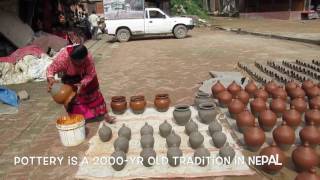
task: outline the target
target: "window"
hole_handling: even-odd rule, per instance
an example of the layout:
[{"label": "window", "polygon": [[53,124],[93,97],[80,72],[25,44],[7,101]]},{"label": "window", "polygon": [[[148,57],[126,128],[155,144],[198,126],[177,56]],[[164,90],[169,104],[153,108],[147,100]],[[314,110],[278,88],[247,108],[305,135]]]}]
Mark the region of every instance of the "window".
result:
[{"label": "window", "polygon": [[166,18],[164,14],[163,14],[158,11],[151,10],[150,12],[149,10],[149,13],[150,19],[159,18]]}]

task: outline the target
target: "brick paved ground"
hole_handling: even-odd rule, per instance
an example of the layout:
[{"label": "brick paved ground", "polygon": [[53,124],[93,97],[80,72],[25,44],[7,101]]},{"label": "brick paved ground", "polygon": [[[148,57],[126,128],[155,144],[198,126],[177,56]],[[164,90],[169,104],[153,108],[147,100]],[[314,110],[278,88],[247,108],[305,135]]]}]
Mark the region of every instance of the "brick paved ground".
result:
[{"label": "brick paved ground", "polygon": [[[217,31],[211,31],[207,29],[198,29],[190,33],[191,37],[181,40],[171,38],[153,39],[140,39],[126,43],[108,43],[104,41],[86,43],[96,57],[96,66],[102,91],[108,102],[113,95],[124,95],[128,97],[137,94],[144,94],[148,100],[148,104],[151,105],[155,94],[161,92],[169,93],[174,104],[183,103],[192,103],[194,94],[198,87],[198,83],[209,78],[208,71],[213,70],[233,70],[238,60],[251,63],[257,60],[280,59],[284,58],[291,59],[299,58],[310,59],[320,56],[320,47],[306,44],[280,40],[268,39]],[[65,164],[61,166],[13,166],[13,156],[27,156],[31,155],[42,156],[46,155],[67,157],[68,155],[82,157],[88,146],[88,139],[96,134],[98,123],[87,124],[87,141],[78,147],[66,148],[61,145],[55,126],[55,119],[65,113],[62,107],[54,103],[46,90],[46,82],[9,86],[15,90],[25,89],[30,93],[31,99],[22,103],[18,114],[12,115],[0,116],[0,179],[72,179],[78,167]],[[221,179],[244,179],[244,177],[226,177]],[[245,179],[258,179],[263,177],[252,176]]]}]

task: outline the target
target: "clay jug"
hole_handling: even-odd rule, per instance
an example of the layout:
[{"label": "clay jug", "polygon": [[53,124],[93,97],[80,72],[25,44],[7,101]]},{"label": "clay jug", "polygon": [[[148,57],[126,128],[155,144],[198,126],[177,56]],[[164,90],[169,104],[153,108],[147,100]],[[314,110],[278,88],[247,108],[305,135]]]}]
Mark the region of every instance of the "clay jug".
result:
[{"label": "clay jug", "polygon": [[219,103],[220,106],[223,107],[227,107],[232,100],[232,94],[230,93],[226,90],[221,92],[217,95],[217,96]]},{"label": "clay jug", "polygon": [[224,161],[224,164],[229,165],[227,164],[231,164],[235,156],[235,150],[228,144],[230,143],[225,143],[225,145],[221,148],[219,150],[219,156],[223,158],[221,159],[226,159],[228,160]]},{"label": "clay jug", "polygon": [[216,120],[216,116],[218,115],[218,111],[216,105],[213,103],[203,103],[199,105],[199,109],[198,114],[199,117],[201,122],[205,124],[209,124],[212,121]]},{"label": "clay jug", "polygon": [[239,114],[238,115],[236,120],[237,124],[237,126],[240,132],[244,132],[246,128],[254,126],[255,122],[255,119],[251,112],[249,111],[247,109],[243,111]]},{"label": "clay jug", "polygon": [[254,98],[261,98],[265,101],[267,101],[269,97],[269,95],[267,91],[263,88],[259,88],[256,92],[255,91]]},{"label": "clay jug", "polygon": [[290,104],[291,109],[292,107],[296,107],[294,108],[301,113],[307,112],[306,111],[308,107],[308,106],[307,102],[303,99],[305,98],[296,98],[292,100]]},{"label": "clay jug", "polygon": [[236,98],[237,98],[245,105],[247,105],[249,101],[250,97],[248,93],[246,91],[242,90],[240,91],[236,94]]},{"label": "clay jug", "polygon": [[130,107],[133,113],[137,114],[141,114],[145,111],[146,103],[145,97],[141,95],[142,96],[132,96],[130,99]]},{"label": "clay jug", "polygon": [[98,133],[99,137],[102,142],[106,142],[110,140],[112,136],[112,132],[111,128],[106,125],[103,123],[103,124],[99,130]]},{"label": "clay jug", "polygon": [[272,95],[274,91],[278,88],[278,84],[274,81],[272,80],[268,82],[265,86],[265,90],[269,93],[269,98],[271,94]]},{"label": "clay jug", "polygon": [[154,104],[156,108],[159,112],[165,112],[169,109],[170,103],[171,102],[169,96],[169,94],[157,94],[155,97]]},{"label": "clay jug", "polygon": [[237,93],[242,89],[240,85],[239,85],[234,81],[228,86],[227,90],[232,94],[233,98],[235,98]]},{"label": "clay jug", "polygon": [[282,118],[285,122],[286,120],[287,125],[288,125],[295,129],[297,127],[301,124],[302,120],[302,117],[300,112],[296,110],[294,106],[289,110],[287,110],[283,113]]},{"label": "clay jug", "polygon": [[204,142],[204,138],[202,134],[200,133],[201,132],[195,131],[191,133],[189,137],[189,143],[192,148],[195,149],[199,148],[203,143]]},{"label": "clay jug", "polygon": [[146,121],[144,125],[140,130],[140,132],[141,136],[146,135],[148,134],[153,135],[153,128],[154,127],[150,126]]},{"label": "clay jug", "polygon": [[220,131],[221,133],[222,129],[222,127],[217,121],[213,121],[209,124],[208,129],[209,133],[212,137],[212,135],[214,132],[219,132]]},{"label": "clay jug", "polygon": [[309,143],[307,142],[304,143],[304,144],[297,147],[292,153],[292,160],[294,164],[298,171],[306,171],[318,165],[319,163],[318,155],[317,155],[316,151],[309,147]]},{"label": "clay jug", "polygon": [[281,87],[283,86],[279,86],[278,88],[273,91],[272,96],[275,100],[275,98],[280,98],[286,101],[287,99],[287,92]]},{"label": "clay jug", "polygon": [[290,95],[291,99],[299,98],[303,98],[304,100],[306,93],[305,95],[305,91],[300,87],[295,88],[294,90],[290,91],[289,97]]},{"label": "clay jug", "polygon": [[226,88],[221,84],[219,80],[211,87],[211,89],[213,97],[217,97],[217,95],[221,92],[226,90]]},{"label": "clay jug", "polygon": [[145,167],[149,167],[153,166],[156,162],[156,153],[154,149],[152,148],[145,148],[141,151],[140,155],[142,158],[142,163]]},{"label": "clay jug", "polygon": [[183,154],[182,150],[177,147],[173,146],[175,147],[172,147],[168,148],[167,155],[169,165],[173,167],[179,166],[180,162],[180,158],[181,158]]},{"label": "clay jug", "polygon": [[226,135],[222,132],[220,131],[216,132],[215,131],[212,135],[212,141],[215,147],[220,148],[224,145],[227,139]]},{"label": "clay jug", "polygon": [[286,83],[285,88],[286,92],[290,95],[292,91],[293,91],[298,87],[299,87],[298,83],[294,82],[296,81],[291,80],[290,82]]},{"label": "clay jug", "polygon": [[250,80],[246,86],[245,85],[245,90],[249,95],[252,99],[253,98],[255,93],[257,90],[258,89],[256,85],[253,80]]},{"label": "clay jug", "polygon": [[165,138],[170,134],[172,130],[172,127],[167,121],[166,119],[159,127],[159,132],[162,137]]},{"label": "clay jug", "polygon": [[198,131],[198,127],[197,123],[196,123],[191,119],[185,126],[185,132],[188,136],[189,135],[193,132]]},{"label": "clay jug", "polygon": [[118,132],[118,136],[121,137],[119,136],[127,138],[129,141],[131,138],[131,129],[126,126],[125,125],[124,123],[121,128],[120,128]]},{"label": "clay jug", "polygon": [[231,117],[235,119],[235,117],[245,109],[245,105],[238,99],[233,99],[231,103],[228,105],[228,109],[231,116]]},{"label": "clay jug", "polygon": [[176,123],[181,126],[184,125],[190,120],[191,116],[191,111],[188,105],[177,105],[179,106],[175,106],[175,108],[173,112],[173,116],[175,120]]},{"label": "clay jug", "polygon": [[126,98],[125,96],[113,96],[111,99],[111,104],[110,102],[111,108],[114,114],[122,114],[126,111],[127,107],[127,103]]},{"label": "clay jug", "polygon": [[123,137],[118,137],[114,142],[114,149],[116,150],[118,149],[126,153],[128,152],[129,144],[129,140],[127,138]]},{"label": "clay jug", "polygon": [[212,102],[213,102],[213,100],[208,93],[206,93],[199,91],[196,96],[194,102],[194,104],[197,109],[199,108],[199,104],[203,103]]},{"label": "clay jug", "polygon": [[209,150],[203,147],[198,148],[196,151],[195,151],[193,156],[194,164],[196,164],[202,167],[207,166],[209,162],[210,154]]},{"label": "clay jug", "polygon": [[126,160],[127,158],[125,153],[119,149],[116,149],[115,152],[112,153],[111,156],[112,161],[110,160],[112,164],[113,169],[117,171],[121,171],[126,165]]},{"label": "clay jug", "polygon": [[154,146],[154,139],[153,135],[147,134],[142,136],[141,135],[140,143],[142,148],[153,148]]},{"label": "clay jug", "polygon": [[316,126],[320,126],[320,109],[319,111],[317,107],[316,109],[310,109],[306,111],[305,116],[306,123],[309,124],[312,122],[314,122],[315,127]]},{"label": "clay jug", "polygon": [[281,117],[283,112],[285,112],[286,108],[286,101],[280,98],[275,98],[277,99],[274,99],[271,101],[270,108],[273,112],[277,114],[277,117]]},{"label": "clay jug", "polygon": [[258,123],[259,121],[259,126],[265,131],[271,131],[275,125],[277,121],[277,117],[275,113],[269,109],[267,109],[263,111],[259,114]]},{"label": "clay jug", "polygon": [[70,85],[66,84],[58,83],[54,83],[50,92],[51,95],[55,102],[59,104],[64,104],[66,108],[67,107],[69,103],[76,94],[76,93]]},{"label": "clay jug", "polygon": [[316,170],[315,168],[311,168],[309,171],[305,171],[300,173],[296,176],[295,180],[320,180],[320,176],[316,174]]},{"label": "clay jug", "polygon": [[290,149],[291,145],[295,143],[295,132],[290,126],[289,127],[285,121],[283,121],[281,126],[278,126],[275,130],[274,128],[272,135],[273,133],[273,138],[274,140],[281,149],[286,151],[286,150]]},{"label": "clay jug", "polygon": [[277,163],[281,163],[283,165],[278,165],[271,163],[273,164],[264,163],[261,168],[262,168],[262,170],[268,173],[274,174],[275,173],[279,172],[285,165],[287,160],[286,156],[278,146],[274,143],[273,143],[268,147],[266,147],[262,149],[259,155],[262,156],[266,156],[269,158],[278,156],[278,160]]},{"label": "clay jug", "polygon": [[266,109],[267,109],[266,101],[264,99],[260,98],[255,98],[254,100],[250,102],[250,106],[251,112],[252,112],[254,116],[258,117],[259,113],[265,110]]},{"label": "clay jug", "polygon": [[166,141],[167,145],[169,148],[175,146],[179,147],[181,143],[181,137],[178,135],[177,135],[173,130],[169,136],[167,136]]},{"label": "clay jug", "polygon": [[306,91],[311,88],[315,86],[314,82],[312,80],[308,79],[309,80],[305,80],[302,84],[302,88],[305,92]]},{"label": "clay jug", "polygon": [[318,86],[314,86],[306,90],[306,93],[309,99],[313,99],[312,98],[320,95],[320,90]]},{"label": "clay jug", "polygon": [[265,135],[264,131],[260,128],[256,126],[252,126],[254,127],[248,127],[244,133],[244,141],[248,148],[250,150],[254,152],[258,151],[260,148],[264,143],[266,138]]},{"label": "clay jug", "polygon": [[316,109],[320,110],[320,96],[319,96],[312,98],[309,102],[309,107],[312,109]]},{"label": "clay jug", "polygon": [[305,126],[299,133],[300,138],[302,142],[303,143],[308,142],[311,148],[312,146],[313,148],[320,144],[320,131],[314,126],[314,122],[312,120],[309,125]]}]

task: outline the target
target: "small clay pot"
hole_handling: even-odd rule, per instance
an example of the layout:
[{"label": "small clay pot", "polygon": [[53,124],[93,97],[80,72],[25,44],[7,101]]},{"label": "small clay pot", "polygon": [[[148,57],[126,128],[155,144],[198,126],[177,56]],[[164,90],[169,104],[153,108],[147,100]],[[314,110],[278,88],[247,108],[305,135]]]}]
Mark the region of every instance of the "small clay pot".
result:
[{"label": "small clay pot", "polygon": [[270,94],[268,95],[272,95],[274,91],[278,88],[278,84],[274,81],[273,80],[269,81],[265,86],[265,90]]},{"label": "small clay pot", "polygon": [[154,102],[155,108],[156,106],[157,111],[162,112],[166,112],[169,108],[171,102],[169,96],[169,94],[157,94],[155,97]]},{"label": "small clay pot", "polygon": [[271,131],[275,125],[277,121],[277,117],[275,113],[269,109],[267,109],[261,112],[260,113],[258,118],[259,126],[265,131]]},{"label": "small clay pot", "polygon": [[231,103],[228,105],[228,109],[230,114],[232,118],[235,118],[237,115],[238,114],[244,110],[245,109],[245,105],[238,99],[233,99]]},{"label": "small clay pot", "polygon": [[232,94],[233,98],[235,98],[237,93],[242,89],[240,85],[239,85],[234,81],[228,86],[227,90]]},{"label": "small clay pot", "polygon": [[153,135],[153,131],[154,133],[153,128],[154,127],[150,126],[146,121],[144,125],[140,130],[140,132],[141,136],[146,135],[148,134]]},{"label": "small clay pot", "polygon": [[162,137],[165,138],[170,134],[172,130],[172,127],[167,121],[166,119],[159,127],[159,132]]},{"label": "small clay pot", "polygon": [[228,160],[224,161],[224,164],[229,165],[227,164],[231,164],[235,156],[235,150],[228,144],[230,143],[225,143],[225,145],[221,148],[219,150],[219,155],[222,159],[226,159]]},{"label": "small clay pot", "polygon": [[189,135],[193,132],[198,131],[198,127],[197,123],[196,123],[191,119],[185,126],[185,132],[188,136]]},{"label": "small clay pot", "polygon": [[180,165],[180,158],[181,158],[183,154],[182,150],[177,147],[170,147],[169,149],[168,147],[167,156],[169,165],[173,167],[176,167]]},{"label": "small clay pot", "polygon": [[260,153],[259,155],[262,156],[266,156],[269,158],[278,156],[277,163],[281,163],[283,165],[278,165],[271,163],[273,164],[264,163],[261,168],[262,168],[262,170],[268,173],[273,174],[279,172],[285,165],[287,160],[286,156],[278,146],[274,143],[267,147],[263,148]]},{"label": "small clay pot", "polygon": [[294,108],[301,113],[307,112],[306,111],[308,107],[308,106],[307,102],[303,99],[305,98],[296,98],[292,100],[290,104],[291,109],[292,107],[296,107]]},{"label": "small clay pot", "polygon": [[226,135],[222,132],[220,131],[216,131],[218,132],[214,132],[212,135],[212,141],[215,147],[220,148],[224,145],[227,139]]},{"label": "small clay pot", "polygon": [[99,130],[98,133],[99,137],[102,142],[106,142],[110,140],[112,136],[112,132],[111,128],[104,124],[103,124]]},{"label": "small clay pot", "polygon": [[125,96],[113,96],[111,99],[111,104],[110,102],[111,108],[114,114],[122,114],[126,111],[127,107],[127,103],[126,98]]},{"label": "small clay pot", "polygon": [[176,123],[181,126],[185,125],[190,119],[191,117],[191,111],[188,105],[180,105],[176,106],[173,112],[173,116],[175,120]]},{"label": "small clay pot", "polygon": [[142,114],[145,110],[146,105],[146,101],[144,96],[132,96],[130,99],[130,107],[133,113],[138,114]]},{"label": "small clay pot", "polygon": [[216,120],[216,116],[218,115],[218,111],[216,105],[213,103],[203,103],[199,105],[199,109],[198,114],[199,117],[201,122],[205,124],[209,124],[212,121]]},{"label": "small clay pot", "polygon": [[112,165],[113,169],[117,171],[121,171],[126,165],[127,164],[126,161],[127,158],[125,153],[122,151],[118,149],[116,149],[116,151],[111,154],[111,156],[113,160]]},{"label": "small clay pot", "polygon": [[286,101],[288,96],[287,97],[287,93],[280,85],[278,88],[273,91],[272,96],[274,99],[277,98],[281,98]]},{"label": "small clay pot", "polygon": [[281,126],[278,126],[275,130],[274,128],[272,135],[273,133],[273,138],[274,140],[281,149],[286,151],[286,150],[290,149],[291,145],[295,143],[295,133],[293,129],[289,126],[287,124],[285,121],[283,121]]},{"label": "small clay pot", "polygon": [[208,128],[209,134],[212,136],[213,133],[217,132],[221,132],[222,131],[222,127],[217,121],[213,121],[209,124]]},{"label": "small clay pot", "polygon": [[254,127],[248,127],[244,133],[244,141],[248,148],[250,150],[254,152],[258,151],[260,148],[264,143],[266,138],[265,135],[264,131],[260,128],[256,126],[252,126]]},{"label": "small clay pot", "polygon": [[181,137],[178,135],[177,135],[173,130],[169,136],[168,135],[166,139],[167,147],[169,148],[174,146],[179,147],[181,143]]},{"label": "small clay pot", "polygon": [[277,99],[274,99],[271,101],[270,108],[273,112],[277,114],[277,117],[281,117],[282,115],[282,113],[284,113],[286,109],[286,101],[280,98],[275,98]]},{"label": "small clay pot", "polygon": [[320,126],[320,109],[319,111],[317,107],[316,109],[311,109],[306,111],[305,116],[306,123],[309,124],[312,122],[314,122],[315,127],[316,126]]},{"label": "small clay pot", "polygon": [[118,137],[114,142],[114,149],[116,150],[118,149],[126,153],[128,152],[129,144],[129,140],[127,138],[123,137]]},{"label": "small clay pot", "polygon": [[142,158],[142,163],[145,167],[149,167],[153,166],[156,162],[156,153],[154,149],[152,148],[145,148],[141,151],[140,155]]},{"label": "small clay pot", "polygon": [[195,107],[198,109],[199,109],[199,105],[202,103],[213,102],[213,100],[208,93],[206,93],[199,91],[196,96],[194,102]]},{"label": "small clay pot", "polygon": [[287,122],[287,126],[288,125],[295,129],[297,127],[301,124],[302,120],[302,117],[300,112],[296,110],[294,106],[289,110],[285,110],[287,111],[283,112],[282,119]]},{"label": "small clay pot", "polygon": [[258,117],[259,113],[267,109],[266,101],[264,99],[260,98],[255,98],[254,100],[250,102],[250,107],[251,111],[254,115],[254,116]]},{"label": "small clay pot", "polygon": [[220,92],[217,96],[219,103],[220,106],[223,107],[227,107],[232,100],[232,95],[229,91],[225,90],[225,91]]},{"label": "small clay pot", "polygon": [[58,83],[54,83],[51,90],[50,89],[50,93],[54,101],[59,104],[63,104],[67,107],[69,103],[73,98],[76,94],[76,93],[70,85],[66,84]]},{"label": "small clay pot", "polygon": [[195,149],[199,148],[203,143],[204,142],[204,138],[202,134],[200,133],[201,132],[195,131],[191,133],[189,137],[189,143],[192,148]]},{"label": "small clay pot", "polygon": [[131,129],[125,126],[125,124],[123,124],[121,128],[120,128],[118,132],[118,136],[121,137],[119,136],[127,138],[129,141],[131,138]]},{"label": "small clay pot", "polygon": [[211,89],[213,97],[217,97],[217,95],[221,92],[226,90],[226,88],[222,85],[224,84],[221,84],[219,80],[211,87]]},{"label": "small clay pot", "polygon": [[240,132],[245,132],[245,130],[249,127],[253,127],[255,124],[255,118],[251,112],[247,110],[244,110],[244,111],[238,114],[236,121],[237,126]]},{"label": "small clay pot", "polygon": [[315,168],[311,168],[309,171],[305,171],[300,173],[296,176],[295,180],[320,180],[320,176],[316,174],[316,170]]},{"label": "small clay pot", "polygon": [[250,96],[246,91],[242,90],[240,91],[236,94],[236,98],[240,100],[245,106],[249,103]]},{"label": "small clay pot", "polygon": [[302,84],[302,88],[305,92],[306,91],[311,88],[315,86],[314,82],[312,80],[308,79],[309,80],[305,80]]},{"label": "small clay pot", "polygon": [[309,107],[312,109],[316,109],[320,110],[320,96],[317,96],[315,97],[310,100],[309,101]]},{"label": "small clay pot", "polygon": [[290,82],[286,83],[285,88],[286,92],[290,95],[292,91],[293,91],[298,87],[299,87],[298,83],[294,82],[296,81],[291,80]]},{"label": "small clay pot", "polygon": [[300,87],[299,87],[295,88],[296,89],[290,91],[289,95],[291,99],[299,98],[303,98],[304,100],[306,93],[305,95],[305,91]]},{"label": "small clay pot", "polygon": [[318,165],[319,163],[319,159],[317,154],[315,150],[314,150],[310,147],[308,142],[305,142],[304,144],[297,147],[292,153],[292,160],[294,164],[298,171],[306,171]]},{"label": "small clay pot", "polygon": [[253,80],[250,80],[246,86],[245,85],[245,90],[249,95],[252,99],[253,98],[256,91],[258,89],[256,85]]},{"label": "small clay pot", "polygon": [[194,163],[202,167],[207,166],[209,162],[210,153],[209,150],[203,147],[201,147],[197,149],[194,153],[193,157]]},{"label": "small clay pot", "polygon": [[320,95],[320,88],[317,86],[313,86],[313,87],[306,90],[306,93],[309,99],[311,99]]},{"label": "small clay pot", "polygon": [[263,88],[260,88],[255,92],[254,97],[255,98],[261,98],[265,101],[267,101],[269,97],[269,93]]},{"label": "small clay pot", "polygon": [[308,142],[311,148],[312,146],[313,148],[320,144],[320,131],[316,128],[318,127],[314,126],[314,122],[312,120],[311,123],[303,128],[299,133],[300,138],[302,142],[303,143]]},{"label": "small clay pot", "polygon": [[155,141],[153,136],[149,134],[148,134],[141,136],[140,143],[142,148],[153,148],[154,146],[154,141]]}]

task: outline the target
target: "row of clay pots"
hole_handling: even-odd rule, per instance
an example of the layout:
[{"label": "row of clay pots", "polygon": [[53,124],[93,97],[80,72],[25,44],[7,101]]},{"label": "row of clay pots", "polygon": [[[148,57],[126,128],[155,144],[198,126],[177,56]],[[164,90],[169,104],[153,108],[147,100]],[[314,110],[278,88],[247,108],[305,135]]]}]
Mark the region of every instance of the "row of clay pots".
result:
[{"label": "row of clay pots", "polygon": [[141,153],[140,151],[140,155],[142,158],[142,163],[145,167],[149,167],[153,165],[155,163],[156,153],[154,149],[154,145],[155,141],[153,135],[154,132],[153,127],[146,122],[142,128],[140,129],[140,133],[141,137],[140,142],[142,149]]}]

